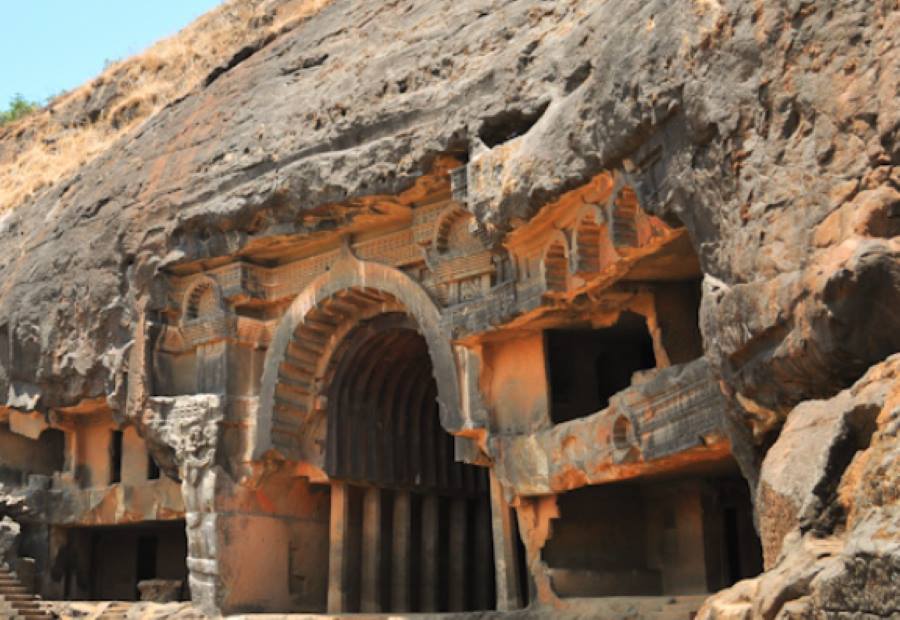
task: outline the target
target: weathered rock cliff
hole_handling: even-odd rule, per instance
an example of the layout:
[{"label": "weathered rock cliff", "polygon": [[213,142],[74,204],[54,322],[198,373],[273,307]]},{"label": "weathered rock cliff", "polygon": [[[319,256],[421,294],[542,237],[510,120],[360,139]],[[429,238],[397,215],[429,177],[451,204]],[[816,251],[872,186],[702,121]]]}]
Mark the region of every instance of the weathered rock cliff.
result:
[{"label": "weathered rock cliff", "polygon": [[[46,411],[104,397],[119,408],[136,311],[161,305],[154,277],[166,266],[240,252],[284,235],[328,230],[370,208],[364,197],[405,191],[442,153],[462,154],[524,134],[495,170],[501,183],[471,189],[470,204],[487,231],[496,234],[604,169],[622,170],[635,183],[644,209],[687,226],[706,275],[701,319],[706,354],[754,432],[745,438],[745,473],[754,483],[763,465],[756,507],[773,577],[805,562],[812,541],[846,530],[842,544],[853,547],[796,590],[806,610],[897,612],[877,603],[898,579],[897,493],[862,471],[880,467],[896,478],[896,398],[885,396],[896,383],[895,359],[865,373],[900,348],[900,97],[900,12],[892,0],[743,2],[731,0],[588,2],[495,1],[363,3],[337,0],[308,20],[233,57],[184,98],[175,101],[69,178],[0,217],[0,387],[7,408]],[[773,594],[765,579],[738,594],[773,618],[790,596]],[[777,465],[811,451],[808,471],[785,480]],[[857,459],[848,446],[874,428],[871,445]],[[863,544],[867,532],[883,532],[887,542]],[[795,439],[821,434],[821,442]]]}]

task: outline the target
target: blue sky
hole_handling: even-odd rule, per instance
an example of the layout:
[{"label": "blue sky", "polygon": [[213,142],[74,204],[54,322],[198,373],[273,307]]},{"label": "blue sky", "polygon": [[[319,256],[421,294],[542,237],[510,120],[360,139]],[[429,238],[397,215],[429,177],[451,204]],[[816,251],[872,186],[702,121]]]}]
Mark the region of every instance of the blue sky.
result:
[{"label": "blue sky", "polygon": [[43,103],[50,95],[76,87],[103,71],[105,60],[117,60],[144,50],[157,40],[175,33],[201,14],[220,4],[222,0],[0,0],[0,84],[0,109],[4,109],[14,94],[21,93],[27,99]]}]

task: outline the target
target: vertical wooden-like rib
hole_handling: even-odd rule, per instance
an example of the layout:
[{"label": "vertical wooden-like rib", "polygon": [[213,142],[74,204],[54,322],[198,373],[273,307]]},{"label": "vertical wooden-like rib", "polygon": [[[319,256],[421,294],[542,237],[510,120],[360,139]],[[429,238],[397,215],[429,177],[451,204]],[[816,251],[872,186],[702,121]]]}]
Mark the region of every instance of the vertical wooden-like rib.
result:
[{"label": "vertical wooden-like rib", "polygon": [[410,491],[396,491],[394,498],[393,513],[392,551],[391,604],[390,612],[406,612],[411,611],[410,598],[411,504]]},{"label": "vertical wooden-like rib", "polygon": [[388,374],[381,390],[377,409],[379,413],[381,423],[379,436],[383,458],[382,473],[384,484],[391,486],[398,484],[398,478],[396,468],[396,455],[401,447],[398,443],[397,418],[402,416],[404,412],[396,406],[395,399],[399,388],[403,383],[408,382],[408,375],[411,371],[411,364],[406,364],[400,369],[393,369]]},{"label": "vertical wooden-like rib", "polygon": [[473,590],[471,600],[475,609],[484,610],[493,608],[493,601],[494,567],[491,537],[491,525],[490,504],[489,497],[480,496],[473,500],[473,509],[475,513],[471,521],[474,527],[473,538],[473,565],[474,569],[471,573],[471,581]]},{"label": "vertical wooden-like rib", "polygon": [[468,538],[467,500],[463,497],[454,497],[450,502],[449,527],[449,575],[448,584],[449,594],[448,599],[449,611],[464,611],[466,607],[466,584],[467,556],[469,551]]},{"label": "vertical wooden-like rib", "polygon": [[416,365],[411,365],[405,369],[404,373],[398,373],[398,380],[393,387],[389,403],[392,410],[391,416],[393,444],[394,448],[389,457],[392,461],[393,483],[401,487],[407,487],[410,482],[407,470],[409,461],[408,457],[411,417],[405,406],[410,392],[413,388],[414,382],[418,369]]},{"label": "vertical wooden-like rib", "polygon": [[392,355],[392,350],[399,338],[393,332],[374,337],[372,346],[367,349],[365,358],[360,360],[365,366],[366,370],[360,381],[355,401],[355,405],[361,430],[366,434],[366,449],[363,460],[364,466],[361,479],[377,483],[381,482],[380,473],[381,440],[378,430],[379,423],[378,394],[383,384],[384,375],[390,367],[390,362],[384,358]]},{"label": "vertical wooden-like rib", "polygon": [[424,496],[422,501],[421,524],[422,539],[421,550],[421,573],[422,577],[421,590],[421,604],[423,612],[437,612],[439,604],[439,559],[438,555],[439,545],[439,497],[433,493],[429,493]]},{"label": "vertical wooden-like rib", "polygon": [[421,468],[423,485],[433,488],[437,486],[437,469],[438,449],[436,438],[436,420],[434,415],[430,415],[431,411],[424,406],[423,401],[427,402],[430,386],[428,391],[423,393],[418,405],[411,410],[420,412],[421,422],[421,449],[422,453]]},{"label": "vertical wooden-like rib", "polygon": [[356,358],[358,362],[352,383],[353,389],[348,404],[348,408],[352,413],[355,430],[354,434],[358,439],[354,461],[353,477],[358,480],[368,480],[370,471],[374,469],[373,463],[374,453],[373,449],[374,427],[374,422],[369,410],[370,403],[367,389],[373,374],[377,372],[379,366],[375,362],[373,353],[381,349],[379,338],[369,336],[369,338],[357,353]]},{"label": "vertical wooden-like rib", "polygon": [[452,456],[452,437],[443,431],[438,422],[438,414],[436,405],[432,410],[430,416],[434,421],[434,440],[437,445],[436,458],[436,485],[442,489],[449,489],[449,472]]}]

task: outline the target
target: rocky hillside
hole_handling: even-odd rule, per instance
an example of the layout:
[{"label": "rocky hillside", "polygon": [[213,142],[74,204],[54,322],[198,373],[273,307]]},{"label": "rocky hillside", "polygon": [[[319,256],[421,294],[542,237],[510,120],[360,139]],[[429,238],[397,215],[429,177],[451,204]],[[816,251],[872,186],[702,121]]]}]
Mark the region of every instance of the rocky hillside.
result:
[{"label": "rocky hillside", "polygon": [[111,64],[91,82],[56,97],[45,107],[18,122],[0,127],[0,213],[15,207],[36,193],[68,177],[152,115],[193,89],[214,70],[295,25],[325,5],[328,0],[229,0],[220,7],[203,16],[174,36],[157,43],[141,54]]},{"label": "rocky hillside", "polygon": [[[461,153],[492,137],[499,126],[525,134],[520,147],[503,162],[504,183],[471,200],[485,230],[496,233],[603,170],[622,170],[633,180],[645,209],[688,228],[705,276],[701,317],[705,351],[748,431],[736,450],[756,494],[756,510],[769,573],[718,597],[703,612],[708,618],[807,617],[814,612],[896,615],[896,585],[900,580],[896,360],[900,342],[900,10],[894,0],[771,0],[623,0],[619,2],[517,0],[399,0],[391,2],[333,1],[310,17],[280,24],[280,10],[312,11],[305,3],[259,2],[260,26],[203,49],[240,49],[197,64],[194,86],[169,86],[152,97],[145,72],[126,62],[109,69],[108,80],[54,102],[50,110],[3,131],[0,157],[26,171],[20,188],[4,163],[4,205],[17,204],[0,219],[0,390],[8,407],[45,410],[103,397],[119,407],[136,312],[162,306],[153,280],[160,270],[181,262],[239,253],[264,237],[329,229],[366,196],[407,190],[441,153]],[[53,134],[60,146],[82,135],[94,148],[65,147],[85,161],[41,156]],[[133,83],[127,94],[105,84]]]}]

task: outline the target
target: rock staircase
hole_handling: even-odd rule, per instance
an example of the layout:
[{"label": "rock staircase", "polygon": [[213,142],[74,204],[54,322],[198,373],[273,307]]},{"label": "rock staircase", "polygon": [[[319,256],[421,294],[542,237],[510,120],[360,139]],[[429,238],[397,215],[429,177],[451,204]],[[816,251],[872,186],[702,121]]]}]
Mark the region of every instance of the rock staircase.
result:
[{"label": "rock staircase", "polygon": [[14,573],[0,566],[0,617],[7,618],[11,620],[52,620],[53,616],[49,612],[42,608],[40,598],[29,591],[16,577]]}]

